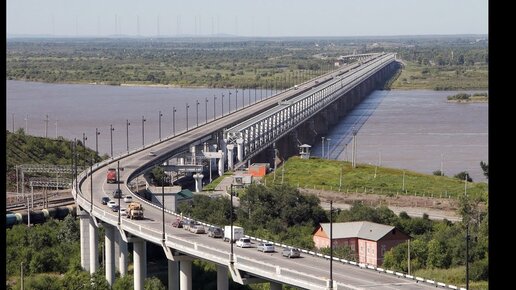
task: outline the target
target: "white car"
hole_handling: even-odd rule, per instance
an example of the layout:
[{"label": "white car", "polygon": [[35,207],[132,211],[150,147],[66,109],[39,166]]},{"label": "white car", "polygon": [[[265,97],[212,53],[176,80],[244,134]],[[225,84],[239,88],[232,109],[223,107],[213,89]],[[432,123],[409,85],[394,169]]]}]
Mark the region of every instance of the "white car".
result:
[{"label": "white car", "polygon": [[236,242],[236,246],[239,247],[244,248],[248,248],[252,247],[251,240],[248,238],[241,238]]},{"label": "white car", "polygon": [[127,195],[123,197],[124,201],[124,202],[128,203],[132,202],[132,196],[128,195]]},{"label": "white car", "polygon": [[275,252],[275,248],[273,244],[271,243],[259,243],[257,247],[258,252],[259,251],[266,252]]},{"label": "white car", "polygon": [[120,211],[119,209],[121,216],[126,216],[127,214],[126,209],[124,208],[120,208]]},{"label": "white car", "polygon": [[116,205],[118,204],[114,201],[111,200],[107,202],[107,206],[110,208],[111,208],[115,205]]}]

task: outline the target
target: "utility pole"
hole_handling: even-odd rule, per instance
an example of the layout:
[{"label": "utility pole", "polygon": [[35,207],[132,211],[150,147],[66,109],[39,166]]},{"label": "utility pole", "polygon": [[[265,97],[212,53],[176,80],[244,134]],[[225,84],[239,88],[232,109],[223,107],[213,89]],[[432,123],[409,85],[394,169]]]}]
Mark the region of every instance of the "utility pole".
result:
[{"label": "utility pole", "polygon": [[96,135],[95,139],[96,137],[96,153],[98,156],[98,135],[100,135],[100,130],[99,132],[97,127],[96,130],[96,132],[95,137]]},{"label": "utility pole", "polygon": [[164,115],[160,112],[162,111],[159,111],[159,117],[158,115],[159,119],[159,139],[161,142],[161,117]]},{"label": "utility pole", "polygon": [[110,148],[111,150],[110,149],[111,157],[112,159],[113,155],[113,133],[114,129],[112,123],[110,126],[110,136],[111,144],[110,142],[111,146]]},{"label": "utility pole", "polygon": [[177,108],[173,107],[173,136],[175,136],[175,117],[176,109]]},{"label": "utility pole", "polygon": [[145,147],[144,134],[144,123],[146,122],[146,118],[145,120],[144,116],[142,116],[142,147]]},{"label": "utility pole", "polygon": [[46,115],[45,124],[45,138],[48,138],[48,124],[49,120],[48,118],[48,114]]},{"label": "utility pole", "polygon": [[407,261],[408,265],[408,275],[410,275],[410,271],[411,273],[410,268],[410,237],[408,240],[408,257]]},{"label": "utility pole", "polygon": [[130,124],[130,123],[127,118],[126,123],[126,142],[127,146],[126,147],[128,153],[129,151],[129,129],[128,131]]},{"label": "utility pole", "polygon": [[323,160],[325,156],[324,151],[324,143],[325,137],[322,137],[322,152],[321,157]]},{"label": "utility pole", "polygon": [[469,238],[470,240],[469,233],[469,219],[466,224],[466,290],[469,290]]},{"label": "utility pole", "polygon": [[333,289],[333,273],[332,269],[333,253],[333,242],[332,227],[333,213],[332,200],[330,200],[330,283],[329,288],[332,289]]}]

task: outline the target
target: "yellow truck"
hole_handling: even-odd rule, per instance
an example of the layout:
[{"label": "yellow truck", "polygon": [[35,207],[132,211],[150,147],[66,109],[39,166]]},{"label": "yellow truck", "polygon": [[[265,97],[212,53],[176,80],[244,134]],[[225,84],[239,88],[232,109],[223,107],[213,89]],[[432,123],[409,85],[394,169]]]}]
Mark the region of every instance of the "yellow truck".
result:
[{"label": "yellow truck", "polygon": [[127,217],[131,219],[143,219],[144,215],[143,214],[143,206],[138,202],[132,202],[128,205],[127,212]]}]

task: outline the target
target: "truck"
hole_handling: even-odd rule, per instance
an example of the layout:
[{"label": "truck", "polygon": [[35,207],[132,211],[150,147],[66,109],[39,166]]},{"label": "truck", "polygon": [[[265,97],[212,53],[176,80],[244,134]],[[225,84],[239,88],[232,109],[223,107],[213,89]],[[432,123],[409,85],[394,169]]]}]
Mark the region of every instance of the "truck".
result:
[{"label": "truck", "polygon": [[116,183],[118,180],[118,173],[116,168],[108,168],[107,175],[107,183]]},{"label": "truck", "polygon": [[[232,241],[233,243],[241,238],[245,237],[244,236],[244,229],[241,227],[237,226],[233,226],[233,239]],[[224,235],[223,240],[228,242],[231,241],[231,226],[225,226],[224,231]]]},{"label": "truck", "polygon": [[131,202],[128,206],[126,212],[126,216],[131,219],[143,219],[144,215],[143,214],[143,206],[138,202]]}]

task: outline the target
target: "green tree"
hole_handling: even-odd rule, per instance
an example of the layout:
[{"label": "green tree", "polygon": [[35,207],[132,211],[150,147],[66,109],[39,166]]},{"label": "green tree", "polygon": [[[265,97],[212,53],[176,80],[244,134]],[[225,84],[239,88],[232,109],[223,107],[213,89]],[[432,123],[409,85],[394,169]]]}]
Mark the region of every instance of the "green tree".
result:
[{"label": "green tree", "polygon": [[485,177],[488,178],[488,164],[482,161],[480,162],[480,166],[482,170]]},{"label": "green tree", "polygon": [[166,289],[162,282],[156,277],[149,277],[145,279],[144,284],[144,289],[147,290],[164,290]]},{"label": "green tree", "polygon": [[428,243],[428,249],[427,264],[429,268],[448,268],[451,262],[450,256],[446,250],[446,246],[441,242],[437,240],[433,239]]},{"label": "green tree", "polygon": [[63,289],[78,290],[83,290],[90,289],[91,285],[91,278],[89,273],[85,271],[81,270],[73,269],[64,274],[63,281]]},{"label": "green tree", "polygon": [[113,290],[122,290],[133,289],[134,287],[134,276],[129,274],[127,274],[121,277],[117,277],[117,278],[113,284]]},{"label": "green tree", "polygon": [[71,242],[75,242],[80,240],[80,229],[79,225],[78,220],[75,219],[71,213],[70,213],[63,220],[57,235],[58,240],[69,243]]},{"label": "green tree", "polygon": [[454,175],[454,177],[461,180],[465,180],[465,179],[469,182],[473,182],[472,178],[470,177],[468,172],[467,171],[464,171],[460,172],[458,174]]}]

